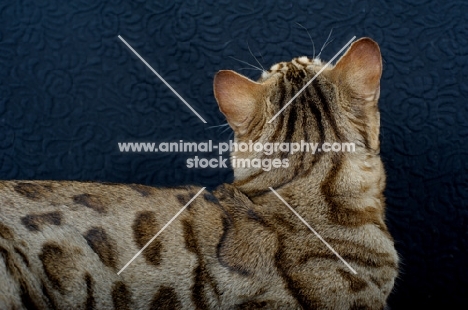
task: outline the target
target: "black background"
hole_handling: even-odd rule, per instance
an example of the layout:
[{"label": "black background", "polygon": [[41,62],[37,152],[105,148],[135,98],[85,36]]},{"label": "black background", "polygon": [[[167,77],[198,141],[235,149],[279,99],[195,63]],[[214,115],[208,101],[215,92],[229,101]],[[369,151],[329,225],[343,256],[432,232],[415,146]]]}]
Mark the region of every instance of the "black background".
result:
[{"label": "black background", "polygon": [[[116,142],[143,141],[226,141],[233,136],[231,130],[223,131],[226,127],[210,127],[226,123],[212,95],[212,78],[219,69],[233,69],[255,79],[261,74],[229,56],[257,65],[248,47],[265,67],[301,55],[313,56],[312,43],[307,33],[298,23],[308,29],[318,53],[332,29],[331,42],[322,52],[321,59],[328,60],[353,36],[368,36],[379,42],[384,60],[384,71],[381,86],[381,153],[388,173],[387,200],[387,220],[402,260],[400,276],[390,300],[392,309],[407,309],[410,302],[426,307],[468,304],[468,162],[468,104],[467,100],[468,4],[464,1],[278,1],[101,1],[1,0],[0,5],[0,179],[19,179],[93,180],[166,186],[193,184],[211,187],[233,180],[231,169],[187,169],[185,160],[197,154],[140,153],[120,153]],[[205,125],[180,101],[116,37],[120,34],[207,120]]]}]

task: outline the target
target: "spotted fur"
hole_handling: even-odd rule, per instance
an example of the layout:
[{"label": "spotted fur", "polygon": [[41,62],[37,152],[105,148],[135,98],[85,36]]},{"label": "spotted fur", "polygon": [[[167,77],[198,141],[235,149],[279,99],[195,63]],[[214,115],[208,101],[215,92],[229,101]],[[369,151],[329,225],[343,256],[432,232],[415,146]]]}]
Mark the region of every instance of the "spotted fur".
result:
[{"label": "spotted fur", "polygon": [[[385,185],[385,174],[379,155],[379,116],[377,106],[382,65],[377,43],[365,38],[354,43],[336,65],[326,69],[273,122],[267,123],[324,65],[320,60],[303,57],[276,64],[256,82],[231,71],[219,71],[214,80],[214,93],[220,107],[234,131],[237,142],[345,142],[355,142],[357,151],[350,153],[306,153],[265,155],[261,153],[235,152],[231,156],[250,159],[279,157],[289,160],[290,166],[267,171],[254,168],[234,168],[235,183],[222,185],[211,193],[205,190],[121,275],[116,274],[200,189],[195,187],[165,189],[136,185],[60,181],[0,181],[0,309],[383,309],[397,275],[398,257],[385,223],[383,190]],[[357,272],[353,274],[268,188],[273,187]]]}]

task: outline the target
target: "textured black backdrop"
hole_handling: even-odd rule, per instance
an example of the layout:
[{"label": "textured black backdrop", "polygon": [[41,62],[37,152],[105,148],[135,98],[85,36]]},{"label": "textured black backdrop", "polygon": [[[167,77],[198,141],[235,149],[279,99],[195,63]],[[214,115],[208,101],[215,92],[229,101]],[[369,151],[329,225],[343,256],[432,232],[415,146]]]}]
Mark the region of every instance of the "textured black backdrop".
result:
[{"label": "textured black backdrop", "polygon": [[[212,78],[219,69],[234,69],[256,79],[260,74],[228,56],[256,64],[249,52],[248,45],[264,66],[297,56],[314,54],[307,32],[295,23],[308,28],[318,50],[333,28],[332,41],[322,53],[322,59],[329,59],[353,36],[370,36],[380,44],[384,60],[384,72],[381,88],[382,154],[388,174],[388,222],[402,260],[402,272],[390,301],[393,309],[406,309],[410,300],[420,305],[451,304],[468,304],[468,229],[468,104],[467,100],[468,6],[465,1],[351,1],[194,1],[106,1],[0,0],[0,179],[56,179],[128,182],[167,186],[191,183],[212,187],[233,179],[230,169],[187,169],[184,160],[196,154],[123,154],[118,152],[117,141],[223,141],[229,139],[231,131],[222,132],[225,127],[209,128],[225,123],[212,95]],[[120,33],[209,123],[204,124],[185,107],[117,38]]]}]

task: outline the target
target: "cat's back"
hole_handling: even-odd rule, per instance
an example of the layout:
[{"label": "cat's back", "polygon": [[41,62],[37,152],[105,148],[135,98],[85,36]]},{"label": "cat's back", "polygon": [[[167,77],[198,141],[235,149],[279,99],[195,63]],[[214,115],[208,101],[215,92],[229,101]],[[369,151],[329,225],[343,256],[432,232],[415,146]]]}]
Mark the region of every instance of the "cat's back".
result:
[{"label": "cat's back", "polygon": [[51,209],[63,207],[72,212],[88,213],[92,211],[100,215],[104,215],[125,210],[130,211],[136,207],[159,209],[163,206],[169,207],[179,205],[181,201],[180,196],[185,194],[194,196],[201,188],[190,186],[171,188],[159,188],[136,184],[127,184],[71,181],[0,181],[0,198],[2,202],[1,207],[3,211],[13,208],[15,212],[40,211],[38,206]]},{"label": "cat's back", "polygon": [[[181,209],[194,197],[201,188],[192,187],[168,188],[157,188],[143,185],[66,181],[1,181],[0,186],[0,221],[15,235],[31,242],[28,246],[34,246],[42,237],[45,241],[56,235],[77,234],[81,237],[90,238],[94,235],[110,235],[131,249],[130,244],[125,244],[124,240],[128,239],[142,247],[153,236]],[[203,203],[195,202],[187,209],[192,209],[197,205],[206,205],[206,199],[202,196]],[[191,212],[180,217],[184,219]],[[217,215],[212,209],[213,216]]]},{"label": "cat's back", "polygon": [[[221,215],[215,199],[211,194],[196,187],[186,187],[163,189],[140,185],[63,181],[1,181],[0,186],[0,272],[2,280],[0,291],[0,309],[7,309],[21,305],[27,305],[42,309],[54,308],[145,309],[155,305],[168,305],[184,309],[193,307],[192,300],[180,296],[190,296],[190,289],[193,285],[193,272],[201,262],[201,251],[215,255],[215,246],[222,234]],[[157,234],[199,191],[200,193],[175,220],[154,240],[147,247],[120,276],[116,273]],[[203,224],[209,234],[204,237],[205,242],[200,244],[193,241],[201,226],[196,218],[203,218]]]}]

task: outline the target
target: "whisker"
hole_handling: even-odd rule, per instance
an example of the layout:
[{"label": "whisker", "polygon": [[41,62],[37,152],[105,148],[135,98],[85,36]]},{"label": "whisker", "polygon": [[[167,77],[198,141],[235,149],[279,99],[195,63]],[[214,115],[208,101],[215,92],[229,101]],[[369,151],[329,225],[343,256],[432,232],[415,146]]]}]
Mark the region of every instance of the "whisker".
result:
[{"label": "whisker", "polygon": [[261,52],[262,51],[258,51],[259,55],[260,53],[260,57],[261,57],[263,62],[265,62],[265,61]]},{"label": "whisker", "polygon": [[324,48],[334,41],[334,39],[331,39],[330,41],[325,44],[323,48]]},{"label": "whisker", "polygon": [[258,69],[256,68],[240,68],[236,70],[253,70],[258,71]]},{"label": "whisker", "polygon": [[229,126],[229,124],[227,123],[224,124],[212,126],[207,127],[207,129],[217,128],[222,127]]},{"label": "whisker", "polygon": [[305,30],[306,30],[307,33],[310,39],[313,46],[313,60],[315,57],[315,45],[313,39],[312,39],[310,34],[307,28],[300,24],[301,23],[296,22],[297,25],[301,27]]},{"label": "whisker", "polygon": [[319,58],[321,54],[321,53],[326,46],[330,43],[332,42],[328,42],[333,31],[333,28],[331,28],[330,32],[326,40],[319,53],[317,56],[317,58]]},{"label": "whisker", "polygon": [[265,70],[262,70],[262,69],[247,62],[236,58],[232,56],[228,56],[231,58],[235,60],[245,64],[251,67],[255,68],[260,71],[262,72]]},{"label": "whisker", "polygon": [[225,132],[230,129],[230,127],[226,127],[220,134],[224,133]]},{"label": "whisker", "polygon": [[260,66],[263,70],[264,71],[265,71],[264,67],[262,65],[255,56],[252,52],[250,48],[249,44],[247,41],[247,45],[250,53]]}]

